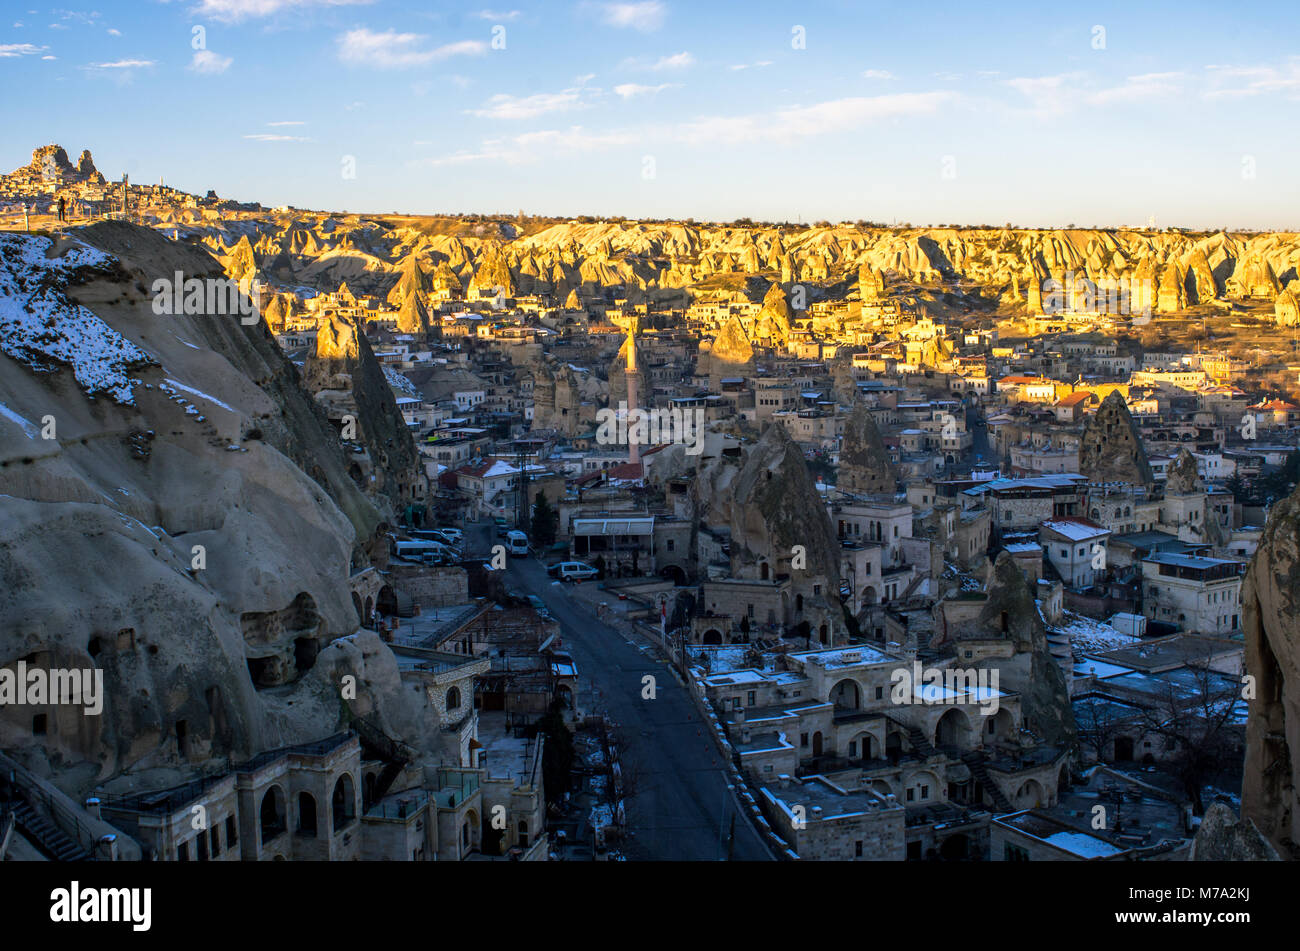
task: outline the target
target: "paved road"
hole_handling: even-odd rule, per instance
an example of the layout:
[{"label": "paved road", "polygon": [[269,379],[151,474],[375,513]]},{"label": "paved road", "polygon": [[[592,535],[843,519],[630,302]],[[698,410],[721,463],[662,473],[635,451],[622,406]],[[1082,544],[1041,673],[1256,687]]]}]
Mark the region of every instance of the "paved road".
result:
[{"label": "paved road", "polygon": [[[735,837],[730,849],[732,860],[769,860],[773,858],[729,788],[729,775],[722,757],[677,675],[649,643],[630,643],[624,635],[597,620],[586,604],[572,596],[570,586],[553,583],[537,559],[513,558],[507,570],[506,588],[540,596],[562,626],[565,648],[574,656],[584,690],[594,689],[598,707],[620,725],[626,746],[622,766],[636,788],[626,808],[630,837],[625,851],[630,859],[703,861],[728,859],[728,837],[735,817]],[[467,539],[467,551],[475,551],[487,541],[484,526]],[[655,677],[655,700],[642,699],[643,676]]]}]

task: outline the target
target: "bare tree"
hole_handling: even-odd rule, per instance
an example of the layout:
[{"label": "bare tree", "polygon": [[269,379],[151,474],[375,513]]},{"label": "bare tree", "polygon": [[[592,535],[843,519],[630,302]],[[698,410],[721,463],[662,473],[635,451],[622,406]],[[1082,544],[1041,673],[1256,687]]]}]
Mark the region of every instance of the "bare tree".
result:
[{"label": "bare tree", "polygon": [[1202,789],[1233,757],[1240,754],[1240,744],[1235,727],[1242,698],[1240,683],[1211,668],[1209,656],[1205,661],[1185,668],[1192,674],[1193,684],[1189,687],[1170,680],[1158,702],[1143,712],[1142,724],[1147,734],[1163,738],[1170,753],[1167,763],[1182,785],[1197,815],[1203,814]]}]

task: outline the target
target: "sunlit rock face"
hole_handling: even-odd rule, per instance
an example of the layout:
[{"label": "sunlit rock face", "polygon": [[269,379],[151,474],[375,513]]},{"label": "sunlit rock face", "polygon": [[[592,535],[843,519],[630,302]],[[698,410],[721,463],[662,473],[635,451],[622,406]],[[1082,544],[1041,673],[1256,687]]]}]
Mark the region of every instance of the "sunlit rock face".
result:
[{"label": "sunlit rock face", "polygon": [[1151,485],[1154,479],[1142,441],[1122,395],[1117,390],[1110,393],[1087,423],[1080,441],[1080,472],[1092,482],[1120,482],[1138,485]]}]

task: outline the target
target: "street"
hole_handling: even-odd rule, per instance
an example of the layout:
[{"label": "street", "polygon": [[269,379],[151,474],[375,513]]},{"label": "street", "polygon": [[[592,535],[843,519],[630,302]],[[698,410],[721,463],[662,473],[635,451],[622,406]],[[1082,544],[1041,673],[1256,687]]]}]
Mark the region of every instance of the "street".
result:
[{"label": "street", "polygon": [[[596,619],[587,606],[571,597],[570,586],[551,581],[537,558],[510,558],[505,587],[539,596],[562,627],[564,645],[576,662],[585,700],[594,690],[595,707],[619,724],[626,748],[623,754],[624,772],[632,786],[626,806],[629,835],[624,852],[633,860],[715,861],[728,859],[727,837],[735,818],[731,860],[769,860],[773,859],[729,787],[730,777],[720,751],[674,670],[649,644],[630,643],[624,635]],[[466,530],[467,551],[486,552],[495,541],[488,526],[470,526]],[[642,699],[644,676],[655,677],[655,699]]]}]

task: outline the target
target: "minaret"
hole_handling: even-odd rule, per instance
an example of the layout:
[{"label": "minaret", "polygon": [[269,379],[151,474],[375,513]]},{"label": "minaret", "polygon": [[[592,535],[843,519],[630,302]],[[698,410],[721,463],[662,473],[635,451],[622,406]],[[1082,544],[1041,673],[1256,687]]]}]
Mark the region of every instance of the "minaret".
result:
[{"label": "minaret", "polygon": [[[627,348],[626,369],[627,391],[628,416],[639,408],[639,372],[636,353],[635,334],[638,321],[633,317],[628,321],[626,344]],[[629,419],[628,434],[629,453],[628,462],[634,464],[639,462],[639,449],[635,426],[631,425]]]}]

